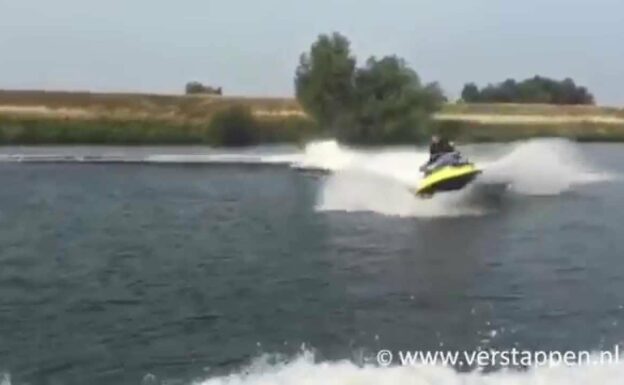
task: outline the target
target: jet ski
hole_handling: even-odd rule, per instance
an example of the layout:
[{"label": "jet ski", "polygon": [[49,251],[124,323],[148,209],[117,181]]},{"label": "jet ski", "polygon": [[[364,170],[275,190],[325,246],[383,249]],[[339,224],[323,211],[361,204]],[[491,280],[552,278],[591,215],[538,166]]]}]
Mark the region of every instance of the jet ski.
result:
[{"label": "jet ski", "polygon": [[420,169],[425,173],[425,177],[414,191],[415,194],[420,197],[430,197],[437,193],[442,192],[456,191],[462,189],[474,180],[481,172],[475,165],[469,162],[457,152],[453,152],[441,155],[434,163],[425,165]]}]

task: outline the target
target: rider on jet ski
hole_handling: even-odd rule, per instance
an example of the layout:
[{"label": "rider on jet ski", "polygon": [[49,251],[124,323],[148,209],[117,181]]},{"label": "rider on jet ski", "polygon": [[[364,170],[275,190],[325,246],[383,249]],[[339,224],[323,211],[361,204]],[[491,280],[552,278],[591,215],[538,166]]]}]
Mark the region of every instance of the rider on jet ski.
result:
[{"label": "rider on jet ski", "polygon": [[[456,154],[457,152],[452,143],[447,140],[446,138],[442,138],[437,135],[433,135],[431,141],[429,150],[430,154],[430,157],[427,163],[421,167],[421,171],[422,171],[428,174],[438,167],[438,163],[442,163],[440,165],[448,163],[451,159],[450,160],[450,156],[444,156],[450,154]],[[446,158],[449,158],[447,161]]]},{"label": "rider on jet ski", "polygon": [[453,145],[446,138],[442,138],[437,135],[433,135],[432,138],[429,151],[430,151],[430,158],[427,164],[432,164],[442,155],[448,153],[452,153],[456,151]]},{"label": "rider on jet ski", "polygon": [[426,164],[422,166],[420,170],[425,174],[415,191],[416,195],[422,197],[430,197],[439,192],[455,191],[463,188],[474,180],[481,171],[460,154],[448,140],[441,138],[437,135],[433,135],[430,147],[430,158]]}]

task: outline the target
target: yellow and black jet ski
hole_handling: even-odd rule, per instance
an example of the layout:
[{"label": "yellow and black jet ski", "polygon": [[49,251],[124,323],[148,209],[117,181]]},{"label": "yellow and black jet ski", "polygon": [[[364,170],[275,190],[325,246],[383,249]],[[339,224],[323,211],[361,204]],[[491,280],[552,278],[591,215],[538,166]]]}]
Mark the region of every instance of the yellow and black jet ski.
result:
[{"label": "yellow and black jet ski", "polygon": [[481,172],[474,164],[466,162],[447,164],[436,168],[426,174],[426,175],[414,191],[417,196],[424,197],[430,197],[436,193],[460,190],[473,181]]}]

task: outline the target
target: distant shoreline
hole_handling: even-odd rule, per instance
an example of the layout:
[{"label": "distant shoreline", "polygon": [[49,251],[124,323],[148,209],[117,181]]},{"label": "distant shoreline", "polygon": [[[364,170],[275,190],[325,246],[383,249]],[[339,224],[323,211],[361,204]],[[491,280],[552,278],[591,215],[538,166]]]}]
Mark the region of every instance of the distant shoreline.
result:
[{"label": "distant shoreline", "polygon": [[[132,94],[43,91],[16,91],[0,90],[0,145],[17,144],[197,144],[220,145],[219,141],[210,137],[206,131],[216,113],[235,106],[244,106],[270,135],[264,133],[257,138],[258,143],[289,142],[306,141],[314,135],[313,124],[294,99],[280,98],[194,96],[182,95]],[[610,107],[513,104],[447,104],[433,118],[432,129],[461,141],[472,142],[508,141],[533,137],[558,136],[580,141],[624,142],[624,109]]]}]

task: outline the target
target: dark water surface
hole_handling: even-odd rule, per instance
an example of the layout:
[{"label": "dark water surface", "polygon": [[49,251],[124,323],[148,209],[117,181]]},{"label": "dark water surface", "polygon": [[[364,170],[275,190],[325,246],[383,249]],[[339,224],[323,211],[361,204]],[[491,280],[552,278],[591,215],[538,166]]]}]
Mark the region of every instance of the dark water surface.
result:
[{"label": "dark water surface", "polygon": [[[358,361],[379,349],[474,349],[478,347],[541,349],[609,349],[624,339],[624,185],[619,180],[582,186],[553,197],[508,197],[489,215],[451,218],[399,218],[370,213],[319,212],[315,209],[318,191],[325,177],[297,172],[285,166],[247,165],[41,164],[0,163],[0,372],[11,373],[11,384],[139,384],[148,372],[160,379],[184,381],[232,371],[263,352],[296,354],[304,343],[322,360],[349,359]],[[582,147],[589,158],[611,170],[624,172],[624,146],[590,145]]]}]

